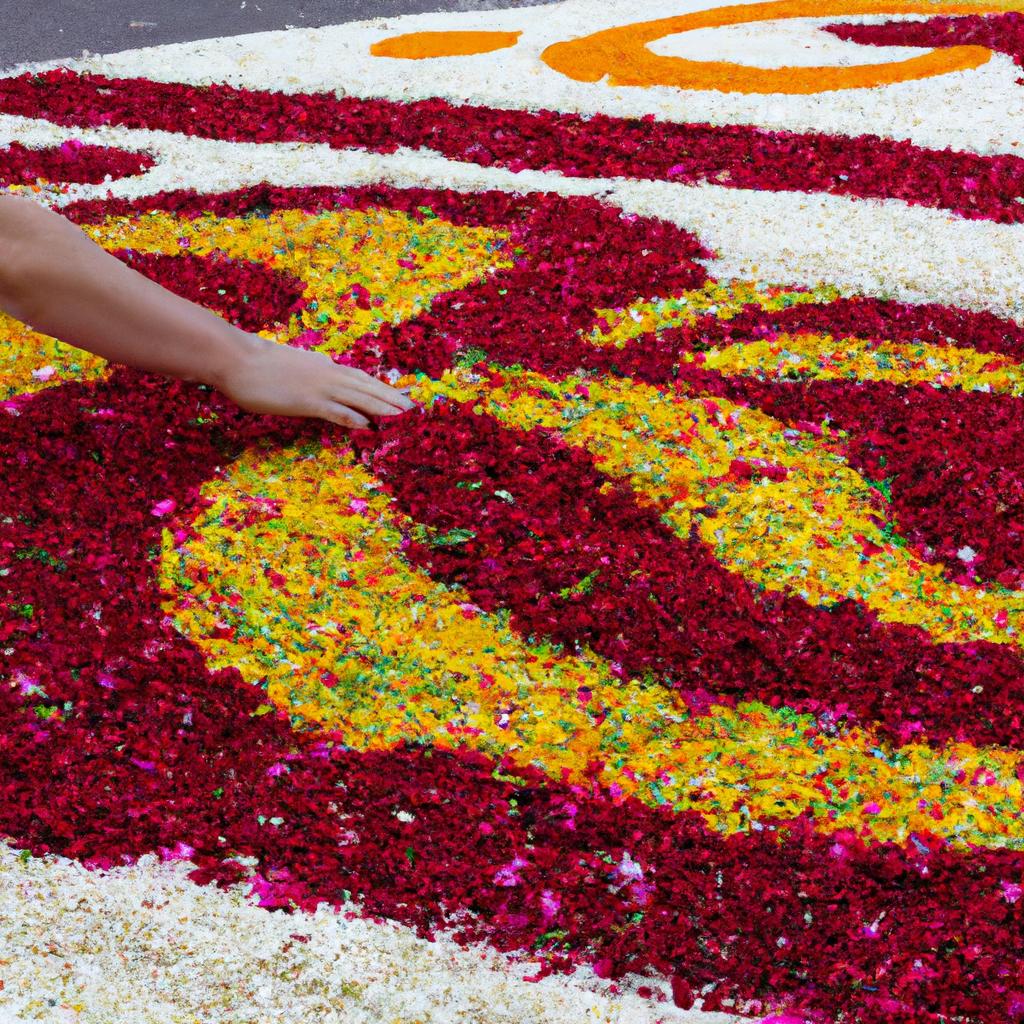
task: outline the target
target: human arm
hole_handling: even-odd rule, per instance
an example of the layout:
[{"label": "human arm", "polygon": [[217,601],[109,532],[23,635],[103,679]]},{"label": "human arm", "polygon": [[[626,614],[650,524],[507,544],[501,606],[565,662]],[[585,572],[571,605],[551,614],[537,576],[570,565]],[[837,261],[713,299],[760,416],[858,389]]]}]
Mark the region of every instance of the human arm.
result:
[{"label": "human arm", "polygon": [[219,389],[239,405],[253,412],[316,417],[350,427],[368,426],[370,417],[395,415],[414,406],[405,394],[353,367],[341,366],[322,353],[291,348],[240,330],[208,310],[161,287],[105,251],[70,221],[26,196],[0,195],[0,309],[38,331],[116,362],[173,377],[203,382]]}]

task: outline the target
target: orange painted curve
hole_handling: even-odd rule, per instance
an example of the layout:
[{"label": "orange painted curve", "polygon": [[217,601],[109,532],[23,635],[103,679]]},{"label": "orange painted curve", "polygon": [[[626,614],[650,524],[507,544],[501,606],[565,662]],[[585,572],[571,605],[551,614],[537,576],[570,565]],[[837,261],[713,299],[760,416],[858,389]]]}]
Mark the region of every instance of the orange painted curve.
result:
[{"label": "orange painted curve", "polygon": [[699,61],[653,54],[647,45],[664,37],[701,28],[713,28],[763,21],[807,17],[917,14],[940,15],[1001,13],[1024,10],[1024,0],[993,0],[987,3],[943,2],[939,0],[774,0],[767,2],[721,7],[652,21],[620,26],[549,46],[540,57],[551,68],[577,81],[595,82],[607,77],[612,86],[672,86],[680,88],[753,93],[807,94],[833,90],[874,87],[976,68],[993,56],[987,47],[970,45],[936,49],[904,61],[848,66],[761,68],[727,62]]},{"label": "orange painted curve", "polygon": [[522,33],[501,31],[424,31],[395,36],[373,44],[369,50],[373,56],[408,59],[419,59],[480,54],[514,46]]}]

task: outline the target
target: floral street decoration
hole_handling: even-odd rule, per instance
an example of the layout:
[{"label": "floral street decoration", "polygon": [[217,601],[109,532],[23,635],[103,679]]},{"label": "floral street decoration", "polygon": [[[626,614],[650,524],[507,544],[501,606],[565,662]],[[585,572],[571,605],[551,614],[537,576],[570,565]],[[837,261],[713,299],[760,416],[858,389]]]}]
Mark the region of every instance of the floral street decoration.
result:
[{"label": "floral street decoration", "polygon": [[[0,148],[1,179],[25,190],[54,182],[61,212],[130,266],[252,332],[313,349],[409,388],[421,409],[356,432],[248,415],[211,390],[108,365],[6,318],[0,322],[0,448],[7,471],[0,511],[0,833],[29,856],[60,856],[102,873],[150,856],[187,864],[193,884],[244,887],[267,913],[352,908],[449,941],[536,959],[539,979],[586,971],[661,1008],[824,1022],[1014,1021],[1024,1016],[1024,417],[1024,326],[1005,311],[840,288],[833,282],[720,277],[700,230],[567,189],[260,182],[222,191],[138,185],[164,169],[144,141],[167,130],[225,145],[302,145],[396,156],[416,152],[495,173],[537,172],[575,181],[624,177],[657,186],[821,195],[856,208],[902,204],[952,224],[1019,232],[1024,161],[1016,155],[931,148],[903,139],[454,104],[162,82],[54,69],[0,81],[0,113],[86,133],[87,142]],[[861,45],[983,46],[1017,59],[1020,15],[1001,10],[829,28]],[[519,33],[466,34],[379,47],[380,60],[514,52]]]}]

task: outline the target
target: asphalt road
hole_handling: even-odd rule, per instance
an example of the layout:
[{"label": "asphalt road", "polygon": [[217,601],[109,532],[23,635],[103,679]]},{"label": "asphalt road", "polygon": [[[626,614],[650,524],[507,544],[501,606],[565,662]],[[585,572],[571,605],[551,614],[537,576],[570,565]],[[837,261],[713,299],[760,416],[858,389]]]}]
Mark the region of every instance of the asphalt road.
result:
[{"label": "asphalt road", "polygon": [[131,0],[0,0],[4,26],[0,35],[0,69],[23,62],[81,56],[83,50],[100,53],[174,42],[295,27],[314,27],[362,19],[441,10],[468,11],[527,6],[554,1],[548,0],[336,0]]}]

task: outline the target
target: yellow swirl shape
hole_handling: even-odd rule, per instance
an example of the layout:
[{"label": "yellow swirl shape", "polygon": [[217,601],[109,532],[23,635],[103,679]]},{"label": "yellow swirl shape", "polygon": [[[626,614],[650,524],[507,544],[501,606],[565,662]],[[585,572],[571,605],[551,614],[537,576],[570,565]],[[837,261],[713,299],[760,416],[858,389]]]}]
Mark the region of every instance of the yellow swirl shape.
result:
[{"label": "yellow swirl shape", "polygon": [[[162,211],[110,218],[82,229],[104,248],[170,255],[219,255],[255,262],[292,274],[305,283],[306,308],[282,329],[260,331],[263,335],[285,343],[312,329],[321,335],[315,347],[328,352],[342,351],[361,335],[379,328],[383,323],[402,321],[424,310],[438,293],[465,287],[493,269],[511,264],[503,249],[508,234],[493,229],[456,226],[438,218],[417,219],[400,212],[376,208],[367,211],[345,210],[310,214],[298,209],[279,211],[267,217],[226,218],[207,215],[191,219]],[[0,400],[58,385],[70,379],[96,379],[108,373],[106,361],[33,331],[9,317],[0,317]]]},{"label": "yellow swirl shape", "polygon": [[811,812],[823,832],[852,826],[871,840],[904,840],[910,832],[933,831],[958,844],[1024,846],[1019,752],[954,743],[938,751],[918,744],[892,748],[858,728],[830,736],[810,717],[751,703],[694,717],[665,686],[618,682],[598,655],[529,643],[510,628],[507,612],[484,614],[461,589],[437,583],[402,557],[403,538],[419,528],[394,509],[377,481],[355,461],[348,447],[311,447],[280,452],[252,451],[202,489],[211,504],[201,509],[188,532],[165,531],[160,585],[172,595],[165,606],[179,629],[197,643],[214,667],[236,666],[248,682],[267,688],[268,702],[257,714],[281,707],[298,727],[335,729],[344,743],[358,749],[384,749],[408,740],[471,748],[537,766],[552,776],[584,783],[591,765],[600,783],[648,802],[699,811],[712,827],[728,833],[757,827],[760,819]]},{"label": "yellow swirl shape", "polygon": [[[908,385],[927,383],[937,387],[987,391],[1019,397],[1024,395],[1024,367],[1007,356],[980,352],[972,348],[916,342],[910,343],[803,332],[781,333],[773,339],[742,342],[695,352],[679,352],[679,365],[693,364],[731,376],[751,376],[790,382],[842,379]],[[645,335],[696,323],[699,317],[710,315],[728,322],[750,305],[771,311],[799,304],[832,302],[839,294],[832,288],[820,288],[804,292],[762,287],[753,282],[733,281],[726,284],[710,282],[702,288],[661,299],[638,301],[618,310],[598,310],[598,324],[587,337],[594,346],[622,348]]]},{"label": "yellow swirl shape", "polygon": [[1004,356],[983,353],[974,349],[921,343],[907,344],[806,333],[797,335],[781,334],[773,340],[736,344],[697,355],[687,353],[680,362],[693,362],[728,375],[757,376],[791,381],[828,380],[884,381],[904,385],[921,383],[1006,394],[1019,398],[1024,392],[1024,367]]},{"label": "yellow swirl shape", "polygon": [[793,305],[827,303],[840,298],[840,292],[833,287],[821,286],[811,290],[801,291],[736,279],[726,282],[710,280],[700,288],[686,291],[676,295],[652,299],[640,299],[618,309],[600,309],[596,311],[596,324],[587,337],[594,346],[612,346],[622,349],[629,342],[646,334],[684,325],[693,325],[700,316],[712,315],[722,320],[731,320],[750,305],[771,311],[777,311]]}]

